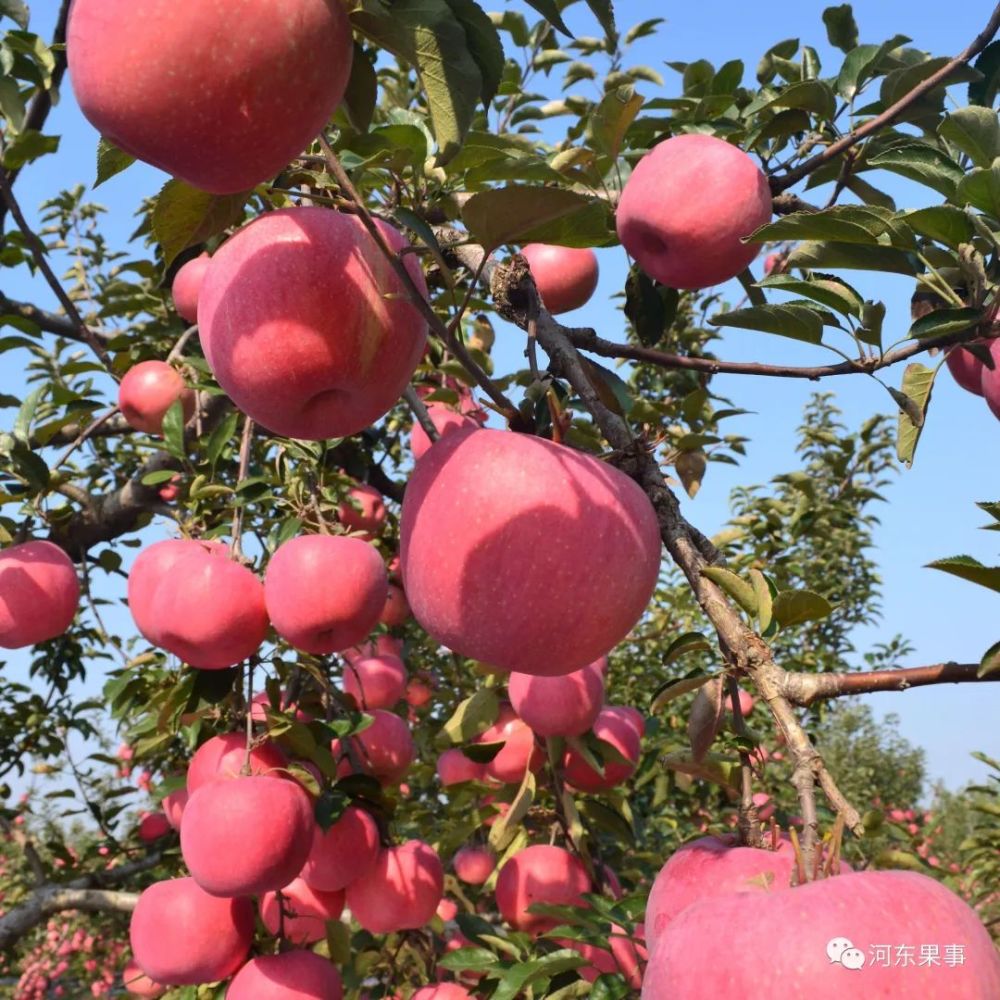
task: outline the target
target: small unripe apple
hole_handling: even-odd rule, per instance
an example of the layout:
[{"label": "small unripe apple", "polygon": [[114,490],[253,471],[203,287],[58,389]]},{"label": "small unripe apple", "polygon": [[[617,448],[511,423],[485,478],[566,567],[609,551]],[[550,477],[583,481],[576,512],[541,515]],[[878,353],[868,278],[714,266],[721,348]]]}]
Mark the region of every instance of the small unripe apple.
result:
[{"label": "small unripe apple", "polygon": [[[311,440],[348,437],[369,426],[393,408],[420,360],[428,326],[395,271],[357,217],[318,207],[303,207],[264,213],[235,234],[213,256],[202,287],[198,310],[199,334],[208,364],[223,390],[242,411],[275,434]],[[397,253],[409,244],[399,231],[382,221],[377,223],[390,248]],[[417,291],[426,296],[426,287],[416,254],[403,258]]]},{"label": "small unripe apple", "polygon": [[119,386],[118,406],[125,420],[134,429],[153,435],[161,435],[163,419],[169,408],[177,401],[181,401],[185,423],[193,415],[195,406],[194,393],[187,388],[181,375],[175,368],[163,361],[149,360],[135,365],[126,372]]},{"label": "small unripe apple", "polygon": [[268,740],[252,746],[248,757],[246,750],[246,735],[242,733],[226,733],[211,738],[197,749],[189,762],[186,779],[186,791],[190,797],[201,787],[209,782],[234,779],[241,776],[245,763],[249,763],[250,774],[257,775],[284,774],[289,760],[277,745]]},{"label": "small unripe apple", "polygon": [[210,259],[206,252],[182,265],[176,273],[172,285],[172,297],[175,309],[180,316],[190,324],[197,323],[197,307],[200,290]]},{"label": "small unripe apple", "polygon": [[343,691],[352,698],[357,706],[367,710],[392,708],[403,696],[406,690],[407,676],[405,665],[398,657],[385,655],[361,659],[345,666],[343,677]]},{"label": "small unripe apple", "polygon": [[448,786],[469,781],[482,781],[486,779],[486,768],[485,764],[475,762],[468,757],[458,749],[447,749],[440,754],[437,764],[437,773],[442,786]]},{"label": "small unripe apple", "polygon": [[313,952],[304,950],[294,950],[272,955],[262,955],[255,957],[245,964],[233,979],[226,992],[226,1000],[342,1000],[343,990],[340,974],[335,966],[327,959]]},{"label": "small unripe apple", "polygon": [[312,888],[301,878],[297,878],[280,890],[281,900],[275,890],[260,896],[259,911],[263,923],[271,934],[277,935],[280,929],[287,940],[298,946],[310,944],[325,938],[327,921],[339,919],[344,906],[344,891],[327,892]]},{"label": "small unripe apple", "polygon": [[347,738],[351,742],[356,765],[339,739],[332,741],[331,749],[335,756],[341,755],[341,763],[338,773],[349,774],[354,773],[355,766],[360,766],[362,773],[372,774],[385,786],[398,784],[414,760],[415,748],[411,732],[405,721],[398,716],[385,710],[378,709],[371,712],[374,721],[368,728],[357,734]]},{"label": "small unripe apple", "polygon": [[354,917],[363,928],[374,935],[422,927],[432,919],[443,895],[443,870],[439,857],[432,847],[420,840],[411,840],[401,845],[383,850],[368,875],[351,883],[346,890],[347,905]]},{"label": "small unripe apple", "polygon": [[527,912],[534,903],[553,905],[585,905],[581,895],[592,890],[590,880],[581,861],[565,849],[551,845],[533,845],[514,854],[501,868],[496,884],[496,902],[503,919],[513,928],[537,935],[556,926],[558,921],[553,918]]},{"label": "small unripe apple", "polygon": [[180,833],[182,854],[186,865],[199,886],[212,895],[234,897],[261,893],[285,887],[300,872],[309,855],[315,823],[311,801],[299,784],[282,778],[259,775],[208,784],[192,794],[184,811]]},{"label": "small unripe apple", "polygon": [[253,903],[247,899],[220,898],[206,893],[191,877],[155,882],[142,892],[131,917],[129,934],[132,951],[139,968],[154,981],[168,985],[195,985],[226,979],[245,961],[253,936],[254,918]]},{"label": "small unripe apple", "polygon": [[730,142],[706,134],[676,135],[654,146],[637,164],[624,186],[617,209],[617,232],[624,248],[651,278],[676,289],[702,289],[736,277],[756,257],[760,246],[742,241],[771,219],[772,197],[766,177],[752,158]]},{"label": "small unripe apple", "polygon": [[341,816],[324,832],[317,823],[314,829],[311,849],[300,875],[312,887],[325,893],[343,889],[354,880],[365,877],[374,865],[381,850],[377,825],[369,813],[357,806],[352,805],[347,807]]},{"label": "small unripe apple", "polygon": [[382,494],[370,484],[361,483],[349,488],[337,509],[338,520],[351,532],[363,532],[362,537],[368,541],[372,541],[380,534],[386,520],[387,512]]},{"label": "small unripe apple", "polygon": [[522,247],[521,253],[530,265],[531,273],[544,306],[552,314],[564,313],[581,307],[589,301],[597,287],[598,277],[598,263],[594,251],[588,248],[575,248],[535,243]]},{"label": "small unripe apple", "polygon": [[496,859],[489,849],[481,847],[465,847],[457,851],[453,858],[452,864],[456,875],[461,881],[471,885],[480,885],[486,882],[495,869]]},{"label": "small unripe apple", "polygon": [[604,763],[604,773],[603,777],[588,764],[581,754],[571,748],[567,749],[564,759],[564,776],[567,783],[579,791],[596,792],[612,788],[622,783],[634,773],[641,751],[639,735],[630,721],[619,714],[603,709],[599,714],[592,730],[599,740],[609,744],[630,763],[609,760]]},{"label": "small unripe apple", "polygon": [[604,699],[604,679],[597,664],[592,664],[572,673],[554,677],[544,677],[511,672],[508,682],[508,694],[515,711],[526,724],[539,735],[547,737],[581,735],[592,727],[603,705]]},{"label": "small unripe apple", "polygon": [[75,566],[64,550],[51,542],[41,540],[19,543],[0,551],[0,647],[12,649],[35,645],[63,634],[73,621],[79,602],[80,588]]},{"label": "small unripe apple", "polygon": [[317,534],[292,538],[279,547],[269,561],[264,580],[264,591],[267,613],[277,632],[292,645],[317,656],[338,652],[363,640],[377,624],[386,599],[387,575],[382,558],[374,547],[361,539]]}]

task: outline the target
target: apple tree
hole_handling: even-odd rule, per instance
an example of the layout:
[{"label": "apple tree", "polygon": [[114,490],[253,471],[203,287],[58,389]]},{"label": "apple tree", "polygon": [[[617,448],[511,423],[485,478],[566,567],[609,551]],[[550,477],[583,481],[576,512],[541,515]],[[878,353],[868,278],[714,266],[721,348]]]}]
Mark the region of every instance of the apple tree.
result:
[{"label": "apple tree", "polygon": [[[890,995],[904,976],[919,995],[999,996],[996,787],[983,786],[923,810],[923,753],[846,699],[862,693],[1000,679],[996,646],[979,663],[914,666],[905,634],[855,655],[855,630],[880,618],[873,532],[886,483],[914,460],[937,378],[953,378],[1000,417],[996,310],[1000,251],[1000,7],[973,24],[964,51],[938,57],[904,36],[866,41],[849,3],[818,11],[816,33],[840,54],[824,67],[814,46],[789,39],[720,66],[694,55],[665,76],[635,55],[663,26],[658,16],[627,25],[609,0],[526,0],[489,10],[475,0],[62,0],[52,38],[41,37],[21,0],[0,0],[1,253],[0,297],[3,429],[0,435],[0,647],[12,652],[0,676],[1,974],[21,997],[105,995],[254,998],[744,997],[767,987],[822,997]],[[720,463],[738,465],[748,449],[746,414],[724,396],[719,376],[824,381],[805,409],[785,473],[734,490],[728,526],[710,539],[680,509]],[[75,103],[95,132],[78,174],[33,212],[17,179],[50,163],[61,142],[48,123],[56,100]],[[131,241],[110,239],[101,188],[139,160],[168,175],[139,202]],[[811,364],[727,361],[725,328],[812,345]],[[909,333],[846,278],[851,271],[901,276],[913,283]],[[586,324],[602,260],[627,255],[617,332]],[[828,389],[863,376],[880,381],[887,410],[851,427]],[[959,948],[902,969],[878,959],[884,940]],[[1000,591],[1000,570],[943,552],[935,568]],[[893,174],[920,185],[922,206],[901,211],[883,187]],[[759,927],[800,925],[761,951]]]}]

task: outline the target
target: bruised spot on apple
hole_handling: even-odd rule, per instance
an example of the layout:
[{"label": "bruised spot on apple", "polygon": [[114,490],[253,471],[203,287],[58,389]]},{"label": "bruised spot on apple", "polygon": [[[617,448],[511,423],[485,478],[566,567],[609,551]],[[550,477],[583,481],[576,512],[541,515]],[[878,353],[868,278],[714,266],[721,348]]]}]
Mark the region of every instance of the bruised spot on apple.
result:
[{"label": "bruised spot on apple", "polygon": [[194,414],[195,404],[194,392],[187,388],[180,373],[164,361],[150,360],[135,365],[126,372],[119,386],[118,405],[124,419],[132,428],[153,435],[163,435],[162,425],[164,417],[171,406],[179,400],[182,405],[184,423]]},{"label": "bruised spot on apple", "polygon": [[550,845],[533,845],[514,854],[502,867],[497,878],[495,894],[497,905],[502,917],[512,928],[536,935],[555,927],[558,921],[553,918],[527,912],[534,903],[553,905],[585,905],[581,895],[592,890],[590,880],[581,861],[565,849]]},{"label": "bruised spot on apple", "polygon": [[374,865],[381,850],[377,825],[369,813],[357,806],[352,805],[347,807],[341,816],[325,831],[317,824],[314,829],[310,852],[300,874],[308,885],[320,891],[331,892],[343,889],[357,879],[366,877]]},{"label": "bruised spot on apple", "polygon": [[197,323],[197,306],[201,287],[210,259],[206,252],[182,265],[177,271],[172,282],[171,291],[174,308],[183,319],[192,324]]},{"label": "bruised spot on apple", "polygon": [[218,195],[245,192],[278,173],[316,137],[340,103],[349,79],[353,52],[351,28],[345,7],[337,0],[242,0],[235,18],[231,3],[214,0],[75,0],[68,19],[67,45],[71,81],[80,109],[91,124],[121,149],[201,189]]},{"label": "bruised spot on apple", "polygon": [[656,515],[641,487],[616,469],[588,455],[536,437],[497,430],[459,430],[441,438],[417,463],[403,502],[400,558],[406,594],[415,618],[434,639],[463,655],[506,670],[548,676],[570,673],[606,654],[629,632],[644,612],[657,581],[661,545]]},{"label": "bruised spot on apple", "polygon": [[156,882],[142,892],[131,917],[129,934],[132,951],[139,969],[154,981],[166,985],[198,985],[228,978],[244,962],[253,937],[254,917],[253,904],[249,899],[220,898],[206,893],[191,877]]},{"label": "bruised spot on apple", "polygon": [[[221,387],[242,411],[275,434],[312,440],[351,436],[378,420],[396,403],[418,364],[426,338],[426,323],[393,269],[358,218],[324,208],[303,207],[266,213],[242,228],[213,255],[201,290],[198,311],[199,332],[205,356]],[[398,252],[408,245],[400,232],[382,221],[377,224],[390,247]],[[426,287],[416,254],[403,258],[417,289],[426,296]]]},{"label": "bruised spot on apple", "polygon": [[41,540],[19,543],[0,551],[0,648],[13,649],[34,645],[62,635],[73,621],[79,602],[80,588],[75,566],[64,550],[49,541]]},{"label": "bruised spot on apple", "polygon": [[618,235],[625,249],[651,278],[676,289],[708,288],[737,276],[754,260],[760,247],[742,240],[771,219],[772,198],[767,178],[751,157],[734,145],[710,135],[683,134],[662,141],[641,158],[625,184],[616,212]]},{"label": "bruised spot on apple", "polygon": [[313,952],[304,950],[292,950],[274,955],[263,955],[255,957],[245,964],[233,979],[226,992],[226,1000],[343,1000],[343,987],[339,971],[329,960]]},{"label": "bruised spot on apple", "polygon": [[580,308],[588,302],[596,289],[599,275],[596,253],[588,248],[575,248],[536,243],[531,243],[523,247],[520,252],[528,262],[534,281],[544,306],[551,314],[559,314]]}]

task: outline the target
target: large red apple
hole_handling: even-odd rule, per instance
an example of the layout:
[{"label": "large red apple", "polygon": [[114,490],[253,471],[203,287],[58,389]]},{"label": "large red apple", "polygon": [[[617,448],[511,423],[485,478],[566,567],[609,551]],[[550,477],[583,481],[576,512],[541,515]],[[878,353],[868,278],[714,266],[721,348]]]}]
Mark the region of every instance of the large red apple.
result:
[{"label": "large red apple", "polygon": [[344,692],[352,698],[356,705],[366,710],[392,708],[402,697],[406,690],[407,672],[402,660],[394,656],[386,655],[360,659],[344,667],[343,686]]},{"label": "large red apple", "polygon": [[755,259],[760,246],[741,241],[770,220],[772,198],[767,179],[753,159],[733,144],[706,134],[683,134],[659,143],[639,161],[625,184],[617,209],[617,229],[622,245],[648,275],[663,284],[680,289],[698,289],[713,286],[736,276]]},{"label": "large red apple", "polygon": [[[358,218],[324,208],[306,207],[266,213],[243,228],[215,253],[202,286],[198,310],[199,333],[207,360],[221,387],[239,408],[275,434],[315,440],[353,435],[382,417],[399,399],[419,361],[426,338],[426,323],[394,271]],[[408,242],[388,223],[377,223],[390,247],[398,253]],[[407,269],[423,295],[427,291],[416,255],[405,257]]]},{"label": "large red apple", "polygon": [[435,639],[459,653],[503,669],[548,676],[572,672],[606,654],[639,620],[655,588],[660,560],[660,537],[655,511],[638,485],[613,467],[583,453],[539,438],[497,430],[458,431],[441,438],[419,461],[408,485],[402,509],[401,564],[407,596],[415,618]]},{"label": "large red apple", "polygon": [[19,543],[0,551],[0,647],[10,649],[34,645],[59,636],[69,628],[78,607],[80,591],[75,566],[63,549],[48,541],[41,540]]},{"label": "large red apple", "polygon": [[281,901],[276,891],[267,892],[260,898],[259,909],[262,922],[271,934],[278,935],[279,929],[287,940],[297,945],[309,944],[326,938],[326,922],[339,919],[344,906],[344,891],[328,892],[315,889],[298,877],[280,890]]},{"label": "large red apple", "polygon": [[233,979],[226,992],[226,1000],[342,1000],[343,990],[340,974],[335,966],[327,959],[310,951],[294,950],[278,954],[257,956],[245,964]]},{"label": "large red apple", "polygon": [[197,307],[200,290],[210,259],[208,255],[204,253],[187,262],[178,269],[173,280],[171,291],[175,309],[182,318],[192,324],[197,323]]},{"label": "large red apple", "polygon": [[[475,430],[481,425],[470,416],[440,402],[433,401],[426,404],[428,415],[440,438],[459,429]],[[418,422],[414,421],[411,431],[410,440],[411,452],[415,461],[420,459],[429,449],[432,443],[426,432]]]},{"label": "large red apple", "polygon": [[598,280],[598,263],[594,250],[535,243],[530,243],[519,252],[528,260],[534,281],[545,308],[552,314],[559,314],[579,308],[587,303],[596,289]]},{"label": "large red apple", "polygon": [[510,706],[505,704],[501,708],[497,721],[477,737],[476,742],[485,744],[503,742],[505,746],[484,766],[487,776],[504,783],[520,783],[528,769],[536,772],[544,763],[544,755],[536,743],[533,731],[521,720]]},{"label": "large red apple", "polygon": [[443,894],[443,870],[439,857],[432,847],[420,840],[411,840],[401,845],[383,850],[373,868],[365,878],[353,881],[346,889],[347,905],[354,917],[363,928],[371,933],[380,934],[421,927],[433,917]]},{"label": "large red apple", "polygon": [[508,680],[508,694],[515,710],[522,720],[538,734],[545,737],[582,735],[592,727],[603,705],[604,699],[604,680],[598,664],[591,664],[577,671],[556,677],[548,677],[512,672]]},{"label": "large red apple", "polygon": [[604,762],[603,776],[587,763],[586,759],[573,748],[567,749],[564,759],[564,776],[567,783],[577,790],[588,792],[596,792],[613,788],[629,778],[634,773],[641,751],[641,738],[632,720],[612,710],[602,708],[592,728],[595,736],[618,752],[627,762],[609,759]]},{"label": "large red apple", "polygon": [[1000,956],[974,911],[942,884],[926,876],[909,871],[865,871],[820,880],[793,888],[718,896],[693,903],[672,921],[653,949],[643,984],[644,1000],[700,1000],[705,997],[782,996],[834,1000],[847,996],[864,1000],[887,997],[944,998],[951,1000],[988,1000],[1000,996]]},{"label": "large red apple", "polygon": [[288,764],[288,759],[280,748],[268,739],[254,744],[247,756],[245,733],[235,732],[223,734],[210,738],[195,751],[188,765],[186,780],[186,790],[190,798],[202,785],[215,781],[236,779],[243,774],[245,765],[249,766],[249,773],[255,775],[284,774]]},{"label": "large red apple", "polygon": [[363,773],[373,774],[383,785],[396,784],[401,780],[414,759],[415,748],[411,732],[405,721],[398,716],[385,710],[378,709],[371,712],[374,721],[369,727],[356,735],[347,738],[351,744],[351,754],[339,739],[332,741],[331,749],[334,754],[342,756],[338,774],[352,774],[358,766]]},{"label": "large red apple", "polygon": [[514,854],[501,868],[496,883],[496,900],[501,916],[511,927],[537,935],[556,926],[558,921],[552,918],[528,912],[530,906],[536,903],[551,905],[585,905],[581,895],[591,891],[591,882],[581,861],[567,850],[553,845],[533,845]]},{"label": "large red apple", "polygon": [[484,781],[487,777],[485,764],[475,762],[468,757],[460,749],[448,749],[441,753],[437,762],[437,773],[442,786],[446,787],[470,781]]},{"label": "large red apple", "polygon": [[183,813],[180,835],[182,855],[191,875],[206,892],[218,896],[242,896],[280,889],[289,884],[301,870],[309,855],[315,823],[311,800],[298,782],[276,777],[257,775],[210,783],[192,794]]},{"label": "large red apple", "polygon": [[177,401],[181,401],[185,423],[193,415],[195,404],[194,393],[187,388],[181,375],[175,368],[163,361],[151,360],[136,364],[126,372],[119,386],[118,406],[126,422],[135,429],[153,435],[161,435],[164,416],[170,407]]},{"label": "large red apple", "polygon": [[946,365],[952,376],[959,386],[971,393],[983,396],[982,379],[984,364],[978,357],[960,345],[956,345],[949,350],[946,356]]},{"label": "large red apple", "polygon": [[352,56],[352,36],[345,6],[336,0],[241,0],[237,15],[229,4],[190,0],[76,0],[71,9],[67,39],[71,82],[81,110],[94,127],[123,150],[208,192],[224,194],[246,191],[279,172],[315,138],[339,104],[349,79]]},{"label": "large red apple", "polygon": [[267,613],[277,632],[291,644],[310,653],[322,655],[338,652],[363,640],[376,625],[386,599],[387,577],[385,566],[377,550],[361,539],[316,534],[292,538],[277,549],[268,564],[264,582],[264,591]]},{"label": "large red apple", "polygon": [[366,877],[373,867],[381,850],[378,828],[372,817],[367,811],[353,805],[347,807],[341,816],[325,831],[317,824],[314,829],[310,852],[301,872],[302,879],[312,887],[321,891],[330,892],[342,889],[355,880]]},{"label": "large red apple", "polygon": [[245,961],[253,936],[254,918],[253,903],[247,899],[221,898],[207,894],[191,877],[155,882],[141,893],[130,921],[130,942],[135,960],[142,972],[155,981],[167,985],[194,985],[222,980],[231,975]]}]

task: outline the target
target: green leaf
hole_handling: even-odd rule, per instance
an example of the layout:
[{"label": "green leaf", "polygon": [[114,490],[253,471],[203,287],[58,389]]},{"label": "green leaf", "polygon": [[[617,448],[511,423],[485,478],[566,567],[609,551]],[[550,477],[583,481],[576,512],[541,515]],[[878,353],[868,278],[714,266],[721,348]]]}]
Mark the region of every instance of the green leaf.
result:
[{"label": "green leaf", "polygon": [[624,310],[627,317],[632,324],[641,343],[648,347],[656,346],[669,329],[675,320],[680,298],[678,291],[656,283],[634,265],[630,270],[626,282],[625,291],[626,299]]},{"label": "green leaf", "polygon": [[157,196],[152,215],[153,235],[163,248],[164,268],[168,268],[180,252],[191,246],[204,242],[243,220],[247,193],[219,196],[196,189],[175,178],[166,183]]},{"label": "green leaf", "polygon": [[535,9],[546,20],[561,32],[570,37],[574,37],[563,21],[559,6],[555,0],[526,0],[529,6]]},{"label": "green leaf", "polygon": [[351,126],[360,133],[366,132],[370,126],[377,102],[378,81],[375,69],[363,46],[355,41],[350,75],[341,106]]},{"label": "green leaf", "polygon": [[865,302],[862,318],[862,326],[857,329],[856,333],[861,341],[872,346],[881,348],[882,338],[882,328],[886,313],[885,303],[869,300]]},{"label": "green leaf", "polygon": [[0,81],[0,108],[6,118],[11,132],[18,133],[24,128],[27,110],[24,98],[15,79],[8,76],[1,76]]},{"label": "green leaf", "polygon": [[980,211],[996,219],[1000,219],[1000,159],[996,159],[989,168],[976,168],[962,178],[950,199],[959,206],[971,205]]},{"label": "green leaf", "polygon": [[9,169],[18,169],[44,155],[57,152],[60,144],[60,137],[44,135],[39,131],[32,129],[27,129],[9,140],[4,151],[2,160],[3,166]]},{"label": "green leaf", "polygon": [[446,969],[459,972],[463,971],[484,972],[492,969],[500,963],[498,956],[487,949],[479,947],[463,947],[450,952],[438,960],[437,964]]},{"label": "green leaf", "polygon": [[791,135],[808,131],[811,126],[811,119],[807,112],[801,109],[787,109],[779,112],[755,130],[750,132],[746,140],[746,148],[751,149],[759,148],[760,144],[770,139],[785,138]]},{"label": "green leaf", "polygon": [[768,304],[766,305],[720,313],[712,317],[709,321],[713,326],[727,326],[761,331],[815,344],[822,343],[823,320],[820,314],[808,306],[793,304]]},{"label": "green leaf", "polygon": [[174,456],[181,459],[185,459],[184,430],[184,421],[183,406],[181,400],[176,400],[168,409],[163,417],[162,426],[165,448]]},{"label": "green leaf", "polygon": [[742,609],[752,616],[756,616],[758,608],[756,595],[752,586],[731,571],[719,566],[707,566],[702,568],[701,575],[715,583],[740,605]]},{"label": "green leaf", "polygon": [[24,400],[20,406],[14,422],[13,433],[14,437],[25,445],[29,445],[30,435],[30,430],[38,405],[47,389],[47,385],[42,385],[32,391]]},{"label": "green leaf", "polygon": [[[650,713],[654,714],[666,704],[702,687],[707,682],[712,679],[710,674],[700,674],[677,681],[666,681],[655,691],[650,703]],[[705,649],[709,648],[705,643]]]},{"label": "green leaf", "polygon": [[108,140],[102,136],[99,140],[97,152],[97,173],[94,188],[98,187],[107,180],[131,166],[135,161],[135,157],[119,149]]},{"label": "green leaf", "polygon": [[772,591],[767,579],[761,571],[755,568],[750,568],[749,573],[757,603],[757,615],[761,633],[767,632],[774,616]]},{"label": "green leaf", "polygon": [[799,39],[786,39],[777,43],[768,50],[759,62],[756,73],[758,81],[762,84],[768,84],[775,76],[777,71],[776,66],[776,60],[791,59],[799,49]]},{"label": "green leaf", "polygon": [[666,768],[723,786],[735,790],[739,789],[739,777],[740,765],[738,761],[718,753],[708,752],[701,761],[696,761],[689,750],[667,752],[659,757],[659,762]]},{"label": "green leaf", "polygon": [[712,644],[701,633],[692,631],[682,634],[672,641],[663,655],[662,662],[665,666],[677,660],[682,656],[692,652],[704,651],[711,652],[713,648]]},{"label": "green leaf", "polygon": [[941,243],[956,250],[960,245],[971,241],[974,229],[972,222],[963,210],[951,205],[937,205],[913,211],[899,213],[897,218],[921,235]]},{"label": "green leaf", "polygon": [[[925,418],[926,410],[930,400],[934,379],[938,369],[930,369],[919,363],[911,363],[904,371],[900,395],[893,394],[900,406],[897,434],[897,456],[907,467],[911,467]],[[903,405],[906,399],[910,400],[910,405]]]},{"label": "green leaf", "polygon": [[981,167],[989,167],[1000,153],[1000,122],[994,110],[973,105],[952,112],[943,120],[938,130],[939,134],[969,156],[975,165]]},{"label": "green leaf", "polygon": [[799,109],[812,112],[824,121],[832,120],[836,111],[836,97],[834,91],[826,82],[818,80],[803,80],[786,86],[777,96],[770,97],[765,92],[745,109],[744,114],[748,116],[773,107]]},{"label": "green leaf", "polygon": [[624,44],[628,45],[641,38],[646,37],[655,33],[656,29],[660,24],[665,23],[665,18],[657,17],[640,22],[635,25],[626,32],[623,39]]},{"label": "green leaf", "polygon": [[480,688],[471,696],[460,703],[443,727],[438,740],[438,744],[450,742],[454,744],[467,743],[495,722],[499,713],[499,703],[496,695],[490,688]]},{"label": "green leaf", "polygon": [[152,486],[167,482],[177,475],[177,471],[170,469],[158,470],[146,474],[142,477],[141,481],[144,486]]},{"label": "green leaf", "polygon": [[822,596],[808,590],[778,591],[773,601],[772,608],[773,617],[780,627],[784,628],[827,617],[834,607]]},{"label": "green leaf", "polygon": [[995,674],[1000,673],[1000,641],[990,647],[982,656],[979,667],[977,671],[977,677],[982,678]]},{"label": "green leaf", "polygon": [[877,244],[879,236],[886,231],[889,214],[885,210],[864,206],[847,205],[834,207],[816,212],[794,212],[760,228],[747,238],[749,242],[763,243],[788,241],[817,240],[867,244]]},{"label": "green leaf", "polygon": [[838,93],[847,100],[851,100],[867,81],[874,77],[886,55],[895,49],[911,40],[907,36],[897,35],[880,45],[860,45],[851,50],[847,55],[839,73],[836,85]]},{"label": "green leaf", "polygon": [[963,331],[976,325],[982,318],[982,310],[970,307],[965,308],[951,308],[937,310],[918,319],[912,324],[908,336],[915,338],[936,336]]},{"label": "green leaf", "polygon": [[239,413],[234,410],[226,415],[212,431],[205,448],[205,457],[209,464],[214,468],[224,448],[233,438],[239,419]]},{"label": "green leaf", "polygon": [[29,10],[26,4],[21,0],[0,0],[0,14],[8,17],[15,21],[22,31],[27,31],[29,26]]},{"label": "green leaf", "polygon": [[851,4],[844,4],[837,6],[832,6],[825,9],[822,15],[830,44],[847,53],[858,45],[858,26],[854,18]]},{"label": "green leaf", "polygon": [[723,712],[723,696],[724,686],[722,677],[716,676],[700,687],[696,694],[688,716],[687,733],[693,760],[699,763],[703,760],[713,742],[718,731]]},{"label": "green leaf", "polygon": [[473,196],[462,209],[463,221],[476,242],[491,251],[507,243],[544,242],[573,247],[602,246],[612,238],[607,203],[581,195],[565,189],[513,185],[481,192]]},{"label": "green leaf", "polygon": [[507,812],[495,820],[489,832],[489,845],[500,853],[513,839],[515,834],[527,815],[534,800],[536,785],[535,777],[530,767],[526,767],[522,782]]},{"label": "green leaf", "polygon": [[934,568],[995,591],[1000,592],[1000,567],[989,567],[985,566],[977,560],[967,555],[963,555],[934,561],[928,564],[926,568]]},{"label": "green leaf", "polygon": [[613,50],[617,42],[618,36],[615,20],[612,0],[586,0],[588,6],[597,19],[603,30],[608,43],[609,51]]},{"label": "green leaf", "polygon": [[970,104],[980,105],[988,108],[992,108],[1000,91],[1000,41],[993,41],[982,51],[974,64],[974,68],[982,75],[982,79],[970,82],[968,90],[968,97]]},{"label": "green leaf", "polygon": [[801,268],[809,270],[820,268],[850,269],[872,271],[880,271],[914,276],[920,271],[916,259],[906,252],[893,247],[823,242],[806,241],[799,244],[789,256],[786,262],[786,269]]},{"label": "green leaf", "polygon": [[846,282],[836,276],[817,272],[810,275],[808,279],[798,278],[785,273],[769,276],[757,283],[761,288],[774,289],[799,295],[817,302],[839,313],[860,318],[864,305],[864,301],[860,294]]},{"label": "green leaf", "polygon": [[871,206],[885,208],[894,212],[897,207],[892,197],[872,185],[857,175],[853,175],[846,181],[846,187],[864,203]]},{"label": "green leaf", "polygon": [[480,98],[484,108],[488,109],[499,87],[503,74],[505,58],[499,35],[490,18],[474,0],[447,0],[455,16],[463,26],[469,51],[477,65],[482,79]]},{"label": "green leaf", "polygon": [[598,150],[616,160],[620,152],[625,135],[643,104],[643,98],[635,92],[633,86],[624,86],[615,89],[605,95],[593,113],[588,124],[588,136],[592,144]]},{"label": "green leaf", "polygon": [[884,151],[866,161],[873,168],[888,170],[930,187],[947,197],[951,197],[964,175],[962,168],[942,152],[924,143],[911,142]]}]

